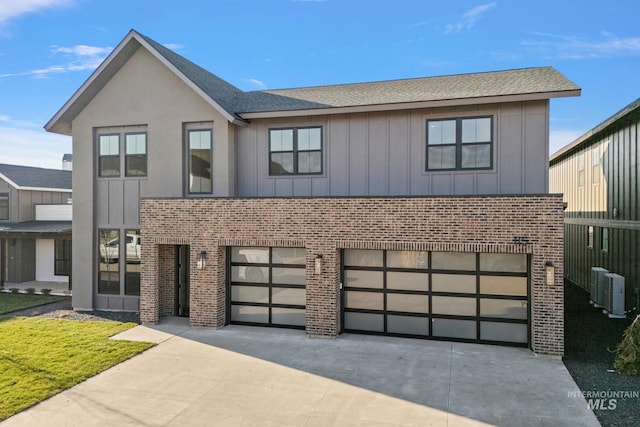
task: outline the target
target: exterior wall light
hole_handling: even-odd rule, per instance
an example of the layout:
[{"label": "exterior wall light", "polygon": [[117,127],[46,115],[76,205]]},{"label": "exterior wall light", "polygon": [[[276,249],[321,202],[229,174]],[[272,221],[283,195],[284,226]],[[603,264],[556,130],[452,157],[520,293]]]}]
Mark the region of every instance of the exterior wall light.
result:
[{"label": "exterior wall light", "polygon": [[315,259],[315,265],[314,263],[315,269],[314,271],[316,276],[322,274],[322,259],[323,259],[322,255],[318,254]]},{"label": "exterior wall light", "polygon": [[550,261],[546,261],[545,263],[546,277],[546,284],[552,286],[555,284],[555,268],[554,264]]},{"label": "exterior wall light", "polygon": [[196,264],[197,269],[201,270],[206,268],[206,263],[207,255],[206,251],[201,251],[197,256],[197,266]]}]

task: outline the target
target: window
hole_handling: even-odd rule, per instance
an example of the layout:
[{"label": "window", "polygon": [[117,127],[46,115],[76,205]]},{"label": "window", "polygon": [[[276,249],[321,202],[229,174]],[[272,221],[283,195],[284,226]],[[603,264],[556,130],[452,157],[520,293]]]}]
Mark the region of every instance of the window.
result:
[{"label": "window", "polygon": [[56,238],[54,248],[54,275],[59,276],[70,276],[71,266],[71,240],[57,239]]},{"label": "window", "polygon": [[131,295],[140,296],[140,278],[141,260],[140,253],[141,243],[140,230],[126,230],[125,234],[126,248],[125,290],[125,295]]},{"label": "window", "polygon": [[212,129],[194,129],[187,131],[188,151],[188,192],[192,194],[212,193],[212,178],[211,174],[212,156]]},{"label": "window", "polygon": [[598,145],[592,149],[592,184],[596,185],[600,183],[600,177],[601,173],[600,166],[600,151]]},{"label": "window", "polygon": [[98,293],[105,294],[120,294],[120,255],[119,251],[120,243],[120,234],[119,230],[111,229],[102,229],[98,231],[99,254],[98,267]]},{"label": "window", "polygon": [[593,248],[594,238],[594,230],[593,226],[589,226],[587,232],[587,248],[591,249]]},{"label": "window", "polygon": [[583,188],[585,184],[585,157],[583,152],[582,154],[578,155],[577,160],[578,188]]},{"label": "window", "polygon": [[0,220],[9,220],[9,196],[7,193],[4,193],[0,194]]},{"label": "window", "polygon": [[115,177],[120,176],[119,135],[115,134],[116,135],[99,135],[99,177]]},{"label": "window", "polygon": [[269,152],[270,158],[269,175],[291,175],[296,174],[301,175],[322,174],[322,127],[310,127],[306,128],[270,129],[269,138]]},{"label": "window", "polygon": [[492,167],[492,117],[479,117],[477,118],[463,118],[427,121],[427,148],[426,170],[488,169]]},{"label": "window", "polygon": [[132,133],[130,134],[125,134],[125,176],[147,176],[147,160],[146,133]]},{"label": "window", "polygon": [[608,252],[609,247],[609,243],[608,228],[602,228],[601,231],[601,248],[602,252]]}]

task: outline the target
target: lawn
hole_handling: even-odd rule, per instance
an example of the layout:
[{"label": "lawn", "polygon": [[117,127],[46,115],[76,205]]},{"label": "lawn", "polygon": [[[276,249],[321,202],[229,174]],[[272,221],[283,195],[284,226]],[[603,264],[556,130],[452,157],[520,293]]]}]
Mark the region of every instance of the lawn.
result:
[{"label": "lawn", "polygon": [[109,340],[110,336],[136,326],[134,323],[73,321],[57,319],[17,317],[0,321],[0,421],[51,396],[60,392],[147,349],[154,344],[136,342]]},{"label": "lawn", "polygon": [[47,295],[23,294],[0,293],[0,315],[6,314],[11,312],[38,306],[58,301],[64,300],[66,297]]}]

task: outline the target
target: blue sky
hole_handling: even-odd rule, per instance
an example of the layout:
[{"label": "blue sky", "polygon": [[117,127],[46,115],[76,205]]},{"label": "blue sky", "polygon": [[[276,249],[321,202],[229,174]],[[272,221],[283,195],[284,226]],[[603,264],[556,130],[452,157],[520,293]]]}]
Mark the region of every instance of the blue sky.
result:
[{"label": "blue sky", "polygon": [[72,151],[70,137],[46,133],[42,128],[132,27],[242,89],[251,90],[372,81],[487,71],[551,65],[582,87],[582,97],[551,100],[550,137],[552,152],[575,139],[640,96],[640,24],[640,3],[636,0],[529,1],[503,0],[494,1],[358,0],[195,0],[167,1],[135,0],[0,0],[0,162],[60,169],[62,154]]}]

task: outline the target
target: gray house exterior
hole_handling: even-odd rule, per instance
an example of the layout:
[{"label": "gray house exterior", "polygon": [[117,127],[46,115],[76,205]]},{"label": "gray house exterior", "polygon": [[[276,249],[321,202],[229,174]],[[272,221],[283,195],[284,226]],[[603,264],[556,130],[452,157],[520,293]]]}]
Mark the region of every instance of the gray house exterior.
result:
[{"label": "gray house exterior", "polygon": [[0,283],[20,283],[34,281],[44,281],[69,282],[71,262],[71,205],[72,189],[71,172],[67,171],[5,164],[0,164]]},{"label": "gray house exterior", "polygon": [[565,277],[586,290],[591,291],[591,267],[600,267],[625,277],[625,309],[629,310],[635,306],[640,278],[640,213],[638,185],[639,134],[640,124],[640,99],[637,99],[568,145],[552,155],[550,159],[550,171],[551,191],[563,194],[567,207],[565,211]]},{"label": "gray house exterior", "polygon": [[145,36],[132,30],[44,128],[74,137],[74,236],[73,271],[75,281],[86,285],[73,291],[75,309],[140,310],[143,322],[157,322],[162,315],[185,315],[193,325],[219,327],[229,323],[305,328],[310,336],[334,336],[346,331],[520,345],[554,356],[563,352],[562,284],[547,281],[547,265],[554,265],[555,276],[562,277],[562,198],[548,193],[548,145],[549,99],[580,94],[578,87],[551,67],[367,83],[244,92]]}]

